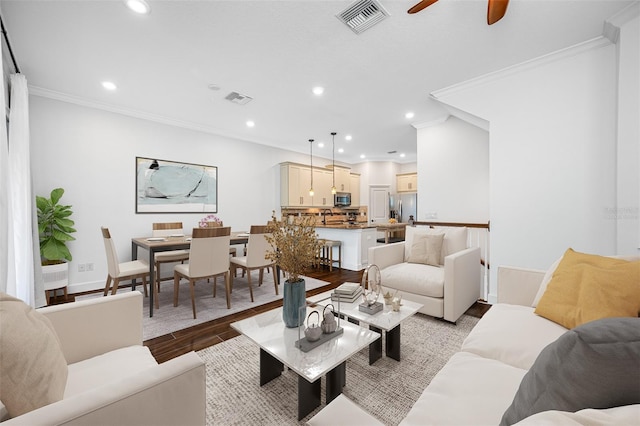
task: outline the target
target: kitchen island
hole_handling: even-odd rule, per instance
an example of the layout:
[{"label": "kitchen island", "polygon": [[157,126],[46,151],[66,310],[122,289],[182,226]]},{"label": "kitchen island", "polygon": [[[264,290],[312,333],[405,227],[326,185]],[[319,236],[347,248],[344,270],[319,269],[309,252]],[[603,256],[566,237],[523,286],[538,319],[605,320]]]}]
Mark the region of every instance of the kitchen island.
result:
[{"label": "kitchen island", "polygon": [[[368,266],[368,248],[376,245],[376,241],[377,231],[375,226],[370,226],[366,224],[320,224],[316,226],[316,232],[320,239],[334,240],[342,242],[342,268],[355,271],[362,270]],[[333,259],[338,259],[338,248],[334,247]]]}]

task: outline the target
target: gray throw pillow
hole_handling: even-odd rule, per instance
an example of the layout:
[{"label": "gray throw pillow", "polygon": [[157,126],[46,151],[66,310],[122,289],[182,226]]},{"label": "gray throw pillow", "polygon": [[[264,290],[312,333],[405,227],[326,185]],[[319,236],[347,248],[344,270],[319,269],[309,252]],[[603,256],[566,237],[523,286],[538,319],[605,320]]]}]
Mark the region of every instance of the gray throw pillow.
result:
[{"label": "gray throw pillow", "polygon": [[602,409],[640,403],[640,318],[607,318],[587,323],[568,331],[555,341],[542,350],[531,368],[524,377],[512,403],[502,417],[500,425],[512,425],[532,415],[543,411],[554,410],[573,412],[586,408]]}]

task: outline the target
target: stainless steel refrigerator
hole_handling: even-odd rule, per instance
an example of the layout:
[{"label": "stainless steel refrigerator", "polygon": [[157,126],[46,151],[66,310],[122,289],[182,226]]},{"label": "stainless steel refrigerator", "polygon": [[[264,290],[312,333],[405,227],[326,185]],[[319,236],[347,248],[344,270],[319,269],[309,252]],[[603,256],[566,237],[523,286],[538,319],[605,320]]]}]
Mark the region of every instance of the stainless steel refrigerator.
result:
[{"label": "stainless steel refrigerator", "polygon": [[417,193],[396,193],[389,196],[390,204],[389,208],[390,214],[390,218],[394,218],[398,220],[398,222],[405,223],[409,222],[409,216],[413,216],[414,220],[418,220],[417,213]]}]

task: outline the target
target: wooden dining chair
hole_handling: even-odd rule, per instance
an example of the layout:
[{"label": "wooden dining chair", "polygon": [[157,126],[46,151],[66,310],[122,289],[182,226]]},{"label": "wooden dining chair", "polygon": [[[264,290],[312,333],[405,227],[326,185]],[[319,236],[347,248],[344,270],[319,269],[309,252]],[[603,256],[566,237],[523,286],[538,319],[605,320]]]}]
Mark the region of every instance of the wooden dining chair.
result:
[{"label": "wooden dining chair", "polygon": [[184,278],[189,281],[194,320],[196,318],[195,293],[195,284],[196,280],[224,275],[227,301],[227,309],[231,308],[230,297],[229,258],[230,227],[193,228],[191,245],[188,264],[179,264],[174,267],[174,306],[178,306],[180,279]]},{"label": "wooden dining chair", "polygon": [[[114,242],[111,237],[109,229],[101,226],[107,260],[108,274],[104,291],[104,297],[108,294],[110,287],[112,288],[111,294],[116,294],[120,281],[125,280],[135,280],[139,278],[142,280],[145,296],[148,296],[146,278],[149,274],[149,265],[142,260],[137,260],[125,262],[119,262]],[[111,286],[112,281],[113,285]]]},{"label": "wooden dining chair", "polygon": [[[178,262],[183,263],[189,259],[189,250],[171,250],[173,251],[157,252],[154,257],[155,283],[155,291],[160,292],[161,272],[160,265],[168,263],[174,263]],[[162,223],[152,223],[152,237],[168,237],[172,235],[183,234],[183,226],[182,222],[166,222]],[[155,308],[159,309],[159,298],[154,296]]]},{"label": "wooden dining chair", "polygon": [[[276,275],[276,270],[274,262],[265,258],[266,253],[272,249],[264,236],[269,233],[267,225],[251,225],[247,246],[246,256],[236,257],[231,257],[230,262],[230,267],[234,272],[236,268],[240,268],[247,273],[247,279],[252,303],[254,300],[251,277],[251,271],[259,269],[259,277],[258,284],[262,284],[265,268],[272,266],[275,290],[275,293],[278,294],[278,281]],[[231,289],[233,285],[233,275],[230,279]]]}]

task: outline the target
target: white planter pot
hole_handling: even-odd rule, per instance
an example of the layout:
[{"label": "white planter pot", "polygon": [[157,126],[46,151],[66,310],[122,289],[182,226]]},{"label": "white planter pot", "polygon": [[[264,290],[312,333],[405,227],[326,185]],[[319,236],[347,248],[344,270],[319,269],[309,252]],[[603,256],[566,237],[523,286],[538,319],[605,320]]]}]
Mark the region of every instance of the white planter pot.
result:
[{"label": "white planter pot", "polygon": [[52,290],[66,287],[68,284],[68,262],[58,264],[50,265],[42,265],[42,274],[44,285],[44,290]]}]

